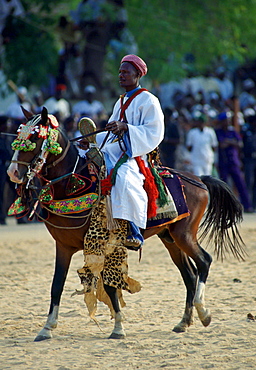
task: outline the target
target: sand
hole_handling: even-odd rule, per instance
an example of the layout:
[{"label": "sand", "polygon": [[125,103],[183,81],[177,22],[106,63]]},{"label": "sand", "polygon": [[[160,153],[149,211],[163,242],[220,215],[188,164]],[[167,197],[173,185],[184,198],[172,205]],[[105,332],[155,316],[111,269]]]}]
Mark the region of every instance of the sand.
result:
[{"label": "sand", "polygon": [[8,218],[8,226],[0,226],[1,269],[0,294],[1,299],[0,312],[1,327],[0,346],[0,369],[82,370],[87,369],[143,369],[192,369],[256,369],[256,321],[248,320],[246,314],[256,315],[256,284],[255,277],[256,255],[256,214],[246,214],[240,229],[245,242],[248,255],[245,262],[239,262],[230,256],[223,263],[214,259],[206,287],[206,306],[212,311],[212,322],[207,328],[203,327],[196,314],[194,324],[186,333],[176,334],[172,330],[182,317],[185,299],[185,289],[179,273],[159,239],[155,236],[148,240],[143,247],[142,261],[138,262],[138,256],[136,252],[129,251],[129,275],[142,283],[142,291],[133,295],[123,292],[127,305],[123,310],[125,317],[126,340],[107,339],[113,328],[108,308],[100,302],[98,306],[97,316],[102,332],[89,317],[82,296],[70,297],[75,289],[82,289],[76,272],[83,264],[82,252],[76,254],[73,258],[61,302],[58,327],[54,330],[52,339],[40,342],[32,341],[45,323],[49,307],[50,289],[54,266],[55,247],[54,242],[43,224],[35,223],[17,225],[14,219]]}]

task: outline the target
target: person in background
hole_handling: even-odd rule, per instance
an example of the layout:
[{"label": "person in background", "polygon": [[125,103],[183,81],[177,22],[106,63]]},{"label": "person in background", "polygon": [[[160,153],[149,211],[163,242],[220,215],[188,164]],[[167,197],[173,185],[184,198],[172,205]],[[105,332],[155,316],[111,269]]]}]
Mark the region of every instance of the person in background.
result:
[{"label": "person in background", "polygon": [[218,167],[220,179],[228,183],[229,180],[232,180],[234,185],[238,191],[240,200],[243,205],[245,212],[252,212],[252,206],[249,199],[249,196],[243,173],[241,169],[241,150],[243,146],[243,142],[241,137],[239,133],[235,131],[227,112],[223,112],[218,115],[218,128],[216,129],[216,133],[218,140],[219,145],[218,152]]},{"label": "person in background", "polygon": [[187,135],[186,145],[191,154],[190,161],[191,161],[192,171],[196,176],[208,175],[212,175],[214,162],[214,153],[218,146],[218,141],[215,132],[213,128],[207,126],[207,118],[205,114],[200,111],[194,112],[194,119],[195,127],[190,129]]},{"label": "person in background", "polygon": [[72,112],[72,114],[77,116],[78,118],[79,119],[86,116],[90,118],[94,121],[96,125],[98,125],[105,114],[106,114],[105,109],[103,105],[99,100],[95,99],[96,89],[93,85],[87,85],[84,90],[85,98],[84,100],[79,101],[73,105]]},{"label": "person in background", "polygon": [[246,122],[242,128],[241,133],[243,140],[243,160],[245,181],[248,189],[250,200],[253,209],[256,210],[256,113],[254,110],[254,113],[246,118]]},{"label": "person in background", "polygon": [[176,149],[180,141],[180,135],[177,121],[178,117],[178,113],[169,108],[165,108],[164,112],[165,132],[164,139],[160,145],[161,159],[163,165],[171,168],[175,168],[176,156]]},{"label": "person in background", "polygon": [[252,79],[248,78],[249,79],[244,80],[242,84],[243,91],[242,92],[239,97],[239,99],[240,107],[242,111],[246,109],[247,108],[252,107],[256,104],[256,100],[254,95],[255,85],[254,81]]},{"label": "person in background", "polygon": [[70,105],[69,101],[65,99],[65,93],[67,88],[65,84],[57,84],[56,87],[55,95],[49,98],[44,102],[44,106],[47,108],[49,113],[55,115],[59,123],[63,124],[64,120],[70,116]]},{"label": "person in background", "polygon": [[22,86],[17,89],[17,96],[16,101],[15,101],[9,105],[5,113],[6,116],[12,120],[13,125],[13,129],[15,133],[20,124],[24,122],[24,115],[22,111],[21,106],[23,106],[26,110],[31,111],[32,111],[32,105],[29,100],[27,88],[23,86]]}]

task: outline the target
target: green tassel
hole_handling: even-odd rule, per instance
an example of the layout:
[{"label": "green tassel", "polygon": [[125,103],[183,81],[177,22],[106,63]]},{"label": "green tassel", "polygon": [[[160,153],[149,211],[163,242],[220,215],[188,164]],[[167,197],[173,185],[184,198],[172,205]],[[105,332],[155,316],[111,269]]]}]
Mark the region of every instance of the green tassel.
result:
[{"label": "green tassel", "polygon": [[156,184],[157,187],[159,192],[158,205],[160,207],[162,207],[168,204],[169,202],[167,194],[166,194],[164,185],[160,176],[158,172],[155,168],[150,166],[151,171],[154,177]]},{"label": "green tassel", "polygon": [[127,154],[124,154],[118,161],[115,166],[111,175],[111,181],[112,185],[115,185],[116,178],[117,172],[119,168],[123,163],[127,162],[128,158],[129,158]]}]

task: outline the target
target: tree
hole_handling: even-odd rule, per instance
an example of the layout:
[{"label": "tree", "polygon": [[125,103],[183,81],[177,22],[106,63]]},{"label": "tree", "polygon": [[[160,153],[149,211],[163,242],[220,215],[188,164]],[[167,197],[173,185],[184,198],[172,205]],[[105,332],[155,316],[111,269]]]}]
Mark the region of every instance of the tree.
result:
[{"label": "tree", "polygon": [[58,53],[58,44],[56,38],[55,31],[58,20],[61,14],[69,12],[72,1],[67,2],[66,7],[62,0],[23,0],[22,3],[26,13],[25,17],[16,18],[11,15],[7,18],[8,27],[11,32],[10,40],[5,43],[1,57],[1,63],[5,74],[7,78],[12,80],[19,84],[40,86],[46,83],[49,75],[54,75],[57,73]]},{"label": "tree", "polygon": [[252,31],[256,25],[256,0],[229,0],[223,1],[209,0],[205,1],[201,0],[185,0],[181,1],[169,0],[127,0],[126,4],[129,20],[128,26],[136,37],[141,56],[145,58],[149,65],[150,76],[156,81],[161,82],[178,78],[192,72],[201,72],[211,65],[216,65],[222,57],[241,63],[247,58],[253,58],[256,54],[255,36]]},{"label": "tree", "polygon": [[[252,31],[256,25],[256,0],[228,0],[224,1],[208,0],[185,0],[181,1],[171,0],[125,0],[125,7],[128,13],[128,27],[132,33],[138,46],[140,56],[145,59],[149,67],[149,76],[156,84],[180,78],[192,73],[202,73],[210,66],[215,67],[227,60],[231,69],[238,64],[255,57],[256,53],[255,37]],[[71,9],[77,6],[80,0],[23,0],[22,2],[27,12],[25,20],[17,20],[17,37],[5,46],[4,68],[7,77],[28,85],[35,83],[39,84],[46,80],[48,74],[55,74],[57,66],[57,56],[59,47],[56,37],[56,26],[60,15],[68,15]],[[94,60],[98,66],[95,70],[101,71],[101,76],[107,76],[102,69],[102,65],[105,59],[105,72],[117,71],[120,59],[119,55],[112,59],[107,59],[105,49],[99,60],[92,52],[97,49],[98,43],[93,50],[93,37],[90,43],[90,56],[89,61]],[[105,28],[107,35],[104,34],[104,23],[103,32],[105,39],[109,40],[109,29]],[[84,57],[86,63],[88,56],[85,51]],[[113,4],[118,2],[113,0]]]}]

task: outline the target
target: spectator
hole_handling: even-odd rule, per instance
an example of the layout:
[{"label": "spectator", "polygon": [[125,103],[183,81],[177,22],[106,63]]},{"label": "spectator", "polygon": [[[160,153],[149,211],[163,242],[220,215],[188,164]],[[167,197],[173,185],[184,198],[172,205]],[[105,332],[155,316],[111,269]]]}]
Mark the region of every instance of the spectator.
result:
[{"label": "spectator", "polygon": [[70,106],[69,102],[65,99],[64,95],[66,91],[66,85],[62,84],[58,84],[57,86],[56,84],[56,89],[55,96],[53,96],[49,98],[44,102],[44,106],[48,109],[49,114],[53,114],[56,116],[60,123],[63,123],[64,120],[70,116]]},{"label": "spectator", "polygon": [[63,126],[69,139],[73,139],[75,137],[81,136],[81,132],[79,131],[77,127],[78,123],[76,117],[72,115],[71,115],[65,119],[63,123]]},{"label": "spectator", "polygon": [[247,185],[250,199],[253,209],[256,210],[256,114],[254,111],[254,115],[250,116],[246,119],[246,123],[243,127],[241,132],[243,139],[244,146],[243,147],[243,159],[244,167],[245,181]]},{"label": "spectator", "polygon": [[178,115],[177,111],[173,111],[169,108],[166,108],[164,111],[165,129],[165,133],[163,142],[160,145],[161,158],[163,165],[171,168],[175,168],[176,156],[176,150],[177,146],[180,142],[180,134],[178,128],[177,121]]},{"label": "spectator", "polygon": [[234,87],[232,82],[226,75],[225,68],[223,67],[219,67],[216,71],[216,81],[219,87],[220,94],[224,102],[225,101],[229,99],[233,96],[234,91]]},{"label": "spectator", "polygon": [[72,111],[73,114],[78,116],[78,120],[79,119],[84,116],[91,118],[96,124],[96,125],[99,124],[102,117],[105,113],[105,109],[102,103],[99,101],[95,99],[96,88],[92,85],[87,85],[84,90],[85,95],[85,99],[78,102],[73,106]]},{"label": "spectator", "polygon": [[187,148],[191,153],[191,159],[192,171],[195,175],[199,176],[206,175],[211,175],[213,170],[214,158],[214,151],[218,148],[218,143],[216,135],[214,129],[206,126],[207,118],[205,114],[199,111],[194,113],[194,120],[196,127],[190,130],[187,135],[187,143],[186,141]]},{"label": "spectator", "polygon": [[190,156],[191,158],[191,155],[187,148],[186,143],[187,135],[189,131],[191,128],[190,119],[181,111],[178,116],[177,121],[177,125],[179,132],[180,139],[180,143],[177,145],[176,152],[176,163],[175,165],[177,169],[184,171],[192,172],[191,161]]},{"label": "spectator", "polygon": [[5,113],[6,116],[11,119],[14,125],[14,131],[16,132],[17,129],[20,124],[20,123],[24,122],[24,115],[22,111],[21,106],[23,106],[26,110],[31,111],[32,111],[32,105],[29,101],[28,95],[27,92],[27,88],[23,86],[22,86],[17,89],[17,100],[10,104]]},{"label": "spectator", "polygon": [[228,115],[225,111],[224,113],[219,114],[218,119],[219,128],[215,130],[218,139],[219,145],[218,165],[219,171],[219,175],[222,180],[226,182],[231,178],[239,194],[239,196],[245,212],[252,212],[252,206],[249,199],[249,195],[241,168],[240,151],[243,145],[242,137],[235,131],[233,126],[230,123]]},{"label": "spectator", "polygon": [[240,94],[239,99],[240,107],[242,111],[246,109],[247,108],[255,106],[256,100],[254,96],[254,92],[255,84],[253,80],[248,78],[249,79],[244,80],[242,85],[243,87],[243,92]]}]

